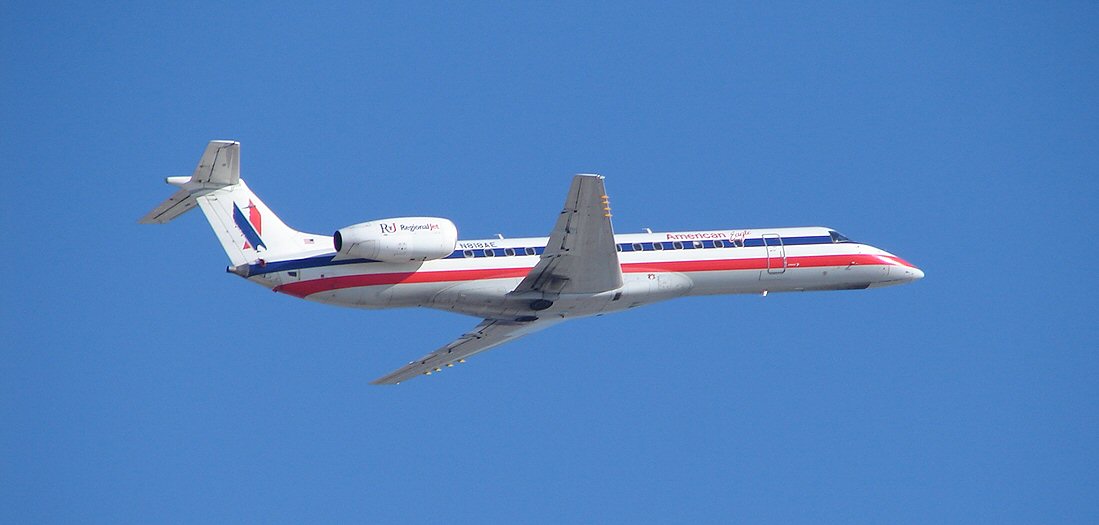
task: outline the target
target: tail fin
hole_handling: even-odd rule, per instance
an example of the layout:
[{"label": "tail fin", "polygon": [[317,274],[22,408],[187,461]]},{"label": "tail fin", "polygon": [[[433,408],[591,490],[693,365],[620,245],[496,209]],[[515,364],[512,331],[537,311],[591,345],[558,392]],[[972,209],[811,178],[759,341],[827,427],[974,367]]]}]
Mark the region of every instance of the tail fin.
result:
[{"label": "tail fin", "polygon": [[281,221],[248,187],[239,174],[240,143],[232,141],[210,141],[191,177],[169,177],[166,182],[182,188],[140,219],[139,223],[166,223],[197,206],[201,208],[233,265],[255,262],[257,259],[277,260],[326,251],[331,242],[324,241],[329,237],[308,234],[294,230]]}]

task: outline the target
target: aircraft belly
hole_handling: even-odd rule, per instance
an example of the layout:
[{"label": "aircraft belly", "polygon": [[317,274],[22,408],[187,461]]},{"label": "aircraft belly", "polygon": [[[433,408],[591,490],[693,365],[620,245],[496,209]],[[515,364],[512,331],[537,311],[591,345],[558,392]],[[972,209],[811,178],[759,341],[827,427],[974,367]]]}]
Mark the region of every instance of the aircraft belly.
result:
[{"label": "aircraft belly", "polygon": [[390,287],[381,293],[382,297],[387,301],[388,306],[393,307],[406,307],[429,306],[433,298],[446,286],[445,283],[401,283]]},{"label": "aircraft belly", "polygon": [[517,286],[521,279],[515,278],[506,278],[448,284],[437,291],[423,306],[486,318],[499,318],[529,314],[529,301],[516,299],[506,295]]},{"label": "aircraft belly", "polygon": [[310,301],[341,306],[373,308],[384,308],[388,305],[381,295],[380,285],[379,286],[362,287],[338,289],[313,293],[304,298]]},{"label": "aircraft belly", "polygon": [[848,265],[850,266],[797,269],[792,271],[793,281],[786,283],[793,291],[813,291],[859,289],[865,289],[873,283],[878,282],[887,277],[888,273],[888,267],[884,265]]},{"label": "aircraft belly", "polygon": [[365,308],[387,308],[429,306],[432,298],[436,296],[441,287],[439,283],[402,283],[402,284],[366,286],[343,288],[315,293],[305,297],[309,300],[322,303]]},{"label": "aircraft belly", "polygon": [[677,272],[636,272],[624,274],[622,289],[611,292],[610,299],[603,309],[604,312],[616,311],[688,295],[694,286],[693,282],[686,274]]},{"label": "aircraft belly", "polygon": [[692,272],[688,274],[694,283],[691,295],[739,294],[770,292],[862,289],[872,286],[881,286],[892,284],[888,279],[889,267],[885,265],[852,265],[850,266],[802,268],[789,267],[781,275],[769,274],[765,276],[766,270],[743,270]]},{"label": "aircraft belly", "polygon": [[690,295],[704,295],[750,293],[758,293],[761,289],[758,270],[727,270],[725,271],[710,271],[692,272],[688,274],[694,285]]}]

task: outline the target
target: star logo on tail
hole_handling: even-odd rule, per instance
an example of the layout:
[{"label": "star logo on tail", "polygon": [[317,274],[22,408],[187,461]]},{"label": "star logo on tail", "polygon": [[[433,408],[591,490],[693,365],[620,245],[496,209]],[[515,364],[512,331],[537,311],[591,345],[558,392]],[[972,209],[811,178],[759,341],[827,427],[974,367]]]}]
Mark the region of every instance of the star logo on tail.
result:
[{"label": "star logo on tail", "polygon": [[247,218],[236,202],[234,205],[233,220],[242,233],[246,240],[242,248],[259,250],[260,248],[267,249],[261,237],[262,229],[262,217],[260,211],[250,199],[248,205],[244,208],[248,210]]}]

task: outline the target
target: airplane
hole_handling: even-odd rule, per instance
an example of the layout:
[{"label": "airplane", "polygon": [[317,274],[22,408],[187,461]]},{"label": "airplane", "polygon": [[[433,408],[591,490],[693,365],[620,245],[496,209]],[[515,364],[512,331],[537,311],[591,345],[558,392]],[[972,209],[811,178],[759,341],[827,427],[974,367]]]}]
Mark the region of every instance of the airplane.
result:
[{"label": "airplane", "polygon": [[617,312],[679,297],[725,294],[762,294],[797,291],[856,290],[909,283],[925,276],[919,268],[895,255],[823,227],[726,229],[615,234],[603,176],[579,173],[572,180],[561,213],[548,237],[459,240],[456,226],[449,219],[433,217],[403,217],[374,220],[341,228],[331,236],[300,232],[284,224],[240,178],[240,142],[211,140],[191,176],[167,177],[166,181],[180,189],[138,221],[142,223],[166,223],[197,206],[202,210],[231,262],[226,271],[278,292],[315,302],[362,308],[424,307],[470,315],[483,319],[472,331],[371,383],[396,384],[420,375],[432,375],[489,349],[571,319]]}]

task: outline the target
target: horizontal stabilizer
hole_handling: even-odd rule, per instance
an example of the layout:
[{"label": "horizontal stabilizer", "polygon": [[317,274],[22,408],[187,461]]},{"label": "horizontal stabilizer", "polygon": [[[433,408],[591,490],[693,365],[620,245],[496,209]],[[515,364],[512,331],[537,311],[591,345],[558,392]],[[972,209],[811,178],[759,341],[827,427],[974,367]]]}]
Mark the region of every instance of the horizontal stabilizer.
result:
[{"label": "horizontal stabilizer", "polygon": [[190,192],[186,190],[179,190],[139,220],[138,222],[142,224],[164,224],[174,219],[197,205],[196,201],[192,196]]},{"label": "horizontal stabilizer", "polygon": [[196,194],[238,184],[240,177],[240,145],[238,141],[210,141],[191,177],[168,177],[168,183],[182,188],[143,217],[138,222],[142,224],[164,224],[197,206]]}]

